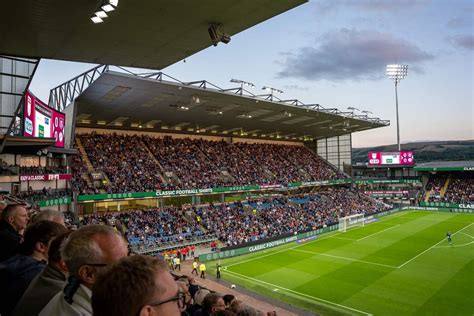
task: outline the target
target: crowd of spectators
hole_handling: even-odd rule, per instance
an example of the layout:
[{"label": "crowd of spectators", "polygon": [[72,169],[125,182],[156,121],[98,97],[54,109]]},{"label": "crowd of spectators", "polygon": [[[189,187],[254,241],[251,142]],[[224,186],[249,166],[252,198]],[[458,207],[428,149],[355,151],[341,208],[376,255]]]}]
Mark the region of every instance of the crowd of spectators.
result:
[{"label": "crowd of spectators", "polygon": [[184,210],[180,208],[170,206],[158,209],[132,210],[117,213],[95,214],[83,216],[82,225],[97,224],[104,224],[115,227],[125,235],[132,250],[136,252],[168,245],[179,245],[188,242],[192,242],[201,239],[207,235],[201,229],[199,223],[193,220],[188,220],[185,215]]},{"label": "crowd of spectators", "polygon": [[89,159],[95,170],[104,172],[107,175],[109,182],[107,187],[108,193],[125,192],[139,192],[167,189],[160,176],[159,169],[154,158],[148,154],[140,137],[114,134],[100,134],[92,133],[78,135],[87,154]]},{"label": "crowd of spectators", "polygon": [[[426,187],[426,193],[430,192],[429,202],[442,202],[462,204],[463,203],[474,203],[474,176],[472,172],[453,172],[451,173],[443,173],[431,175]],[[449,177],[449,182],[446,191],[442,197],[441,190],[445,184]]]},{"label": "crowd of spectators", "polygon": [[52,189],[50,186],[48,189],[44,186],[42,190],[34,190],[30,187],[27,191],[22,191],[12,195],[27,202],[33,204],[41,200],[56,199],[64,197],[71,196],[73,192],[69,189]]},{"label": "crowd of spectators", "polygon": [[358,191],[353,191],[346,188],[340,188],[302,197],[281,197],[271,198],[255,201],[249,201],[245,203],[237,202],[225,205],[211,205],[207,207],[195,208],[196,218],[200,220],[203,226],[217,236],[221,242],[228,246],[233,246],[252,241],[298,232],[310,230],[337,223],[339,218],[344,216],[363,213],[369,215],[389,208],[389,206],[379,202]]},{"label": "crowd of spectators", "polygon": [[173,172],[180,180],[179,188],[196,188],[219,187],[226,186],[225,179],[220,171],[195,145],[195,141],[188,138],[172,138],[168,136],[161,138],[154,138],[146,136],[143,139],[145,143],[166,172]]},{"label": "crowd of spectators", "polygon": [[212,204],[200,207],[193,206],[188,208],[168,207],[144,210],[132,210],[116,213],[94,214],[85,216],[81,224],[106,224],[112,226],[125,233],[129,243],[133,250],[153,249],[159,246],[173,246],[205,238],[216,237],[226,246],[233,246],[252,241],[298,232],[310,230],[337,223],[339,217],[362,213],[369,215],[386,209],[390,207],[373,199],[359,191],[341,187],[311,195],[284,197],[274,197],[227,204]]},{"label": "crowd of spectators", "polygon": [[425,197],[428,192],[430,193],[429,200],[430,201],[439,201],[441,198],[440,193],[441,195],[441,190],[445,183],[447,179],[447,174],[445,173],[440,173],[442,174],[437,174],[431,175],[426,186],[425,195]]},{"label": "crowd of spectators", "polygon": [[464,203],[474,203],[474,174],[469,172],[464,172],[462,173],[452,173],[450,177],[449,183],[446,191],[443,197],[439,196],[433,198],[432,199],[430,195],[430,201],[435,201],[455,203],[459,204]]},{"label": "crowd of spectators", "polygon": [[102,189],[108,193],[177,189],[209,188],[248,185],[286,185],[292,182],[343,179],[345,175],[303,146],[267,144],[232,143],[224,141],[213,141],[201,139],[141,136],[129,136],[113,134],[101,134],[92,133],[78,135],[94,169],[105,173],[111,182],[103,188],[87,188],[87,183],[81,177],[87,170],[78,158],[72,164],[75,179],[75,188],[81,192],[92,192]]}]

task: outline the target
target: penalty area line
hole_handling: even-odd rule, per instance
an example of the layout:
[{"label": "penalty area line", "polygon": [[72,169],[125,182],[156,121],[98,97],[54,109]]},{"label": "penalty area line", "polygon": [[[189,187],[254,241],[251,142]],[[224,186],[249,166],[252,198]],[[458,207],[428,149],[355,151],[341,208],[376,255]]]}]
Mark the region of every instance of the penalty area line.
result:
[{"label": "penalty area line", "polygon": [[[404,263],[398,266],[397,269],[399,269],[425,253],[439,245],[441,242],[445,241],[446,238],[444,238],[438,242],[422,252],[410,259]],[[460,233],[460,232],[474,224],[474,223],[472,223],[464,227],[452,234],[452,236],[453,236],[458,233]]]},{"label": "penalty area line", "polygon": [[375,265],[382,266],[390,268],[395,269],[398,267],[396,266],[388,265],[380,263],[373,262],[362,260],[351,258],[344,257],[328,254],[315,252],[297,249],[291,249],[294,251],[298,251],[306,253],[334,258],[350,261],[360,262],[363,263]]},{"label": "penalty area line", "polygon": [[247,276],[228,270],[226,272],[236,277],[257,283],[263,284],[274,289],[278,289],[299,296],[303,297],[311,301],[327,303],[329,305],[336,306],[343,309],[348,310],[359,313],[359,314],[368,315],[372,316],[372,314],[347,306],[330,301],[320,298],[303,293],[299,292],[286,288],[264,281]]},{"label": "penalty area line", "polygon": [[364,237],[358,239],[355,241],[360,241],[373,236],[381,233],[386,231],[400,226],[400,224],[396,224],[398,225],[392,226],[390,227],[380,231],[374,233]]}]

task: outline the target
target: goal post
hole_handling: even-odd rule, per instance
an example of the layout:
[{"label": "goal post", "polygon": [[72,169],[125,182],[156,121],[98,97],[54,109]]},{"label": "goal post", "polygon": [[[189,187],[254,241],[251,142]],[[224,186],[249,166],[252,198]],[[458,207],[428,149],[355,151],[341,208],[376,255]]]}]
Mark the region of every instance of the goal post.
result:
[{"label": "goal post", "polygon": [[354,214],[356,215],[352,215],[339,218],[339,229],[337,229],[341,232],[345,232],[350,228],[356,226],[364,226],[364,222],[365,222],[364,218],[364,214]]}]

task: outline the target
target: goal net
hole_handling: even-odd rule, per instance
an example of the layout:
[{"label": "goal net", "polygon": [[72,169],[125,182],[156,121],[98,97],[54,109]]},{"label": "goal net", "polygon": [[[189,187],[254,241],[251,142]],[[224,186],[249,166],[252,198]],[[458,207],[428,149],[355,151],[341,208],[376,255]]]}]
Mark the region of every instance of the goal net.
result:
[{"label": "goal net", "polygon": [[344,217],[340,217],[339,220],[339,231],[341,232],[345,232],[350,228],[356,226],[364,226],[364,214],[354,214],[356,215],[352,215]]}]

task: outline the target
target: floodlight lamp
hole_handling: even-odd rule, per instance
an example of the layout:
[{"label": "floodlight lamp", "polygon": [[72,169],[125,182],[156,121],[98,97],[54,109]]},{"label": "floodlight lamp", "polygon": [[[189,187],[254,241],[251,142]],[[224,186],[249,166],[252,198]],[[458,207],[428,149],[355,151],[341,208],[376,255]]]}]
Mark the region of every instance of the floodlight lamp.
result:
[{"label": "floodlight lamp", "polygon": [[389,65],[387,65],[387,69],[386,72],[387,76],[391,79],[399,80],[404,79],[407,75],[407,71],[408,67],[407,65],[391,64]]},{"label": "floodlight lamp", "polygon": [[104,10],[100,9],[98,9],[95,13],[96,16],[102,19],[107,18],[105,17],[109,17],[108,16]]},{"label": "floodlight lamp", "polygon": [[105,0],[102,2],[101,9],[106,12],[110,12],[114,10],[115,10],[118,5],[118,0]]},{"label": "floodlight lamp", "polygon": [[99,17],[94,14],[95,15],[93,15],[89,18],[93,21],[92,22],[96,24],[101,23],[104,21]]}]

